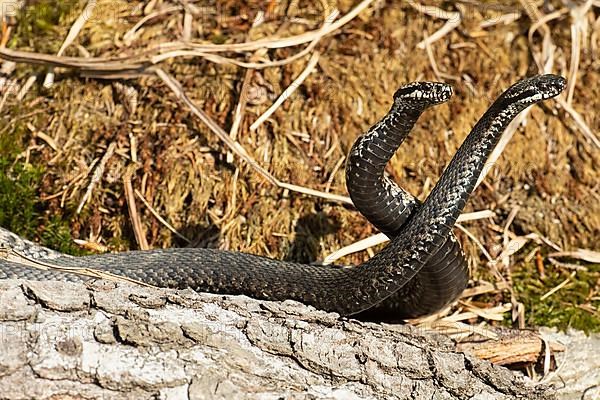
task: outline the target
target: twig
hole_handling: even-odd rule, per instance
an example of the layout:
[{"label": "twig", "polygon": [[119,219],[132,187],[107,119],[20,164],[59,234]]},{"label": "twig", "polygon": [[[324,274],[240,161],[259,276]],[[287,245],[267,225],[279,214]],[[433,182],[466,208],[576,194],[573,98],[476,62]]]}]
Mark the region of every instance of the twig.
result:
[{"label": "twig", "polygon": [[162,69],[156,67],[151,69],[171,90],[178,100],[182,101],[208,128],[236,154],[245,161],[262,176],[272,184],[277,185],[277,180],[267,171],[258,164],[246,151],[240,143],[234,140],[211,118],[198,107],[195,104],[185,93],[180,83],[173,77]]},{"label": "twig", "polygon": [[352,204],[351,200],[347,197],[323,192],[279,181],[266,170],[262,167],[249,155],[241,144],[230,137],[218,124],[191,101],[184,91],[180,83],[174,78],[160,68],[154,67],[151,70],[170,88],[179,100],[189,107],[193,114],[197,116],[206,126],[236,154],[245,161],[258,173],[269,182],[277,187],[330,200],[348,204]]},{"label": "twig", "polygon": [[275,39],[269,38],[241,43],[229,44],[216,44],[194,43],[172,42],[161,44],[149,50],[151,52],[158,50],[158,52],[180,50],[194,50],[206,52],[238,52],[253,51],[262,48],[267,48],[272,49],[290,47],[307,43],[312,41],[317,37],[322,37],[330,34],[336,31],[353,19],[361,12],[367,8],[374,0],[362,0],[356,7],[336,21],[327,26],[311,31],[285,38]]},{"label": "twig", "polygon": [[134,57],[128,56],[117,58],[89,58],[58,56],[24,51],[14,50],[6,48],[0,48],[0,58],[11,61],[45,66],[69,68],[81,71],[86,71],[98,74],[98,76],[103,74],[136,72],[139,73],[152,64],[148,60],[136,61]]},{"label": "twig", "polygon": [[[67,47],[71,45],[76,38],[88,19],[88,17],[93,11],[96,5],[96,0],[89,0],[86,6],[82,12],[69,30],[68,34],[57,53],[57,56],[61,56],[63,54]],[[50,68],[44,80],[43,85],[45,88],[49,88],[53,85],[54,81],[54,73],[53,68]]]},{"label": "twig", "polygon": [[577,273],[577,271],[573,271],[568,278],[552,289],[542,296],[540,297],[540,301],[542,301],[546,299],[564,287],[574,278]]},{"label": "twig", "polygon": [[181,234],[171,225],[163,218],[159,215],[157,211],[153,208],[139,191],[136,188],[134,191],[135,194],[155,217],[160,222],[168,229],[177,236],[188,243],[191,243],[191,240]]},{"label": "twig", "polygon": [[124,189],[133,230],[139,247],[142,250],[146,250],[150,249],[146,239],[141,220],[136,208],[134,192],[131,180],[132,175],[134,170],[132,165],[126,172],[123,177]]},{"label": "twig", "polygon": [[159,16],[182,10],[184,8],[181,6],[172,6],[161,10],[153,12],[147,15],[142,18],[129,30],[123,35],[123,41],[128,47],[136,39],[139,31],[142,26],[150,20]]},{"label": "twig", "polygon": [[552,264],[557,267],[562,268],[579,271],[586,272],[590,271],[589,270],[589,269],[581,265],[561,262],[551,257],[548,257],[547,260]]},{"label": "twig", "polygon": [[[529,44],[540,73],[546,73],[551,72],[552,59],[554,46],[552,42],[550,29],[547,24],[551,20],[559,18],[568,12],[568,8],[564,8],[553,13],[543,16],[535,7],[531,5],[525,0],[520,0],[533,23],[529,28],[528,37]],[[581,116],[561,95],[554,99],[574,120],[579,129],[596,147],[600,148],[600,140],[592,131]],[[543,45],[541,54],[534,50],[533,36],[538,29],[543,29]]]},{"label": "twig", "polygon": [[22,101],[33,85],[36,82],[37,78],[35,75],[31,75],[26,81],[20,89],[16,96],[16,100],[19,102]]},{"label": "twig", "polygon": [[[280,60],[260,62],[245,62],[211,53],[193,49],[187,49],[176,50],[158,54],[150,58],[151,64],[157,64],[167,59],[179,57],[202,57],[212,62],[219,64],[227,64],[252,69],[262,69],[272,67],[277,67],[289,64],[297,60],[310,53],[327,33],[325,29],[331,25],[333,20],[339,15],[339,10],[334,10],[327,18],[321,29],[322,35],[316,35],[312,41],[301,51],[289,57]],[[266,48],[256,49],[256,51],[266,50]]]},{"label": "twig", "polygon": [[586,123],[581,115],[570,105],[561,97],[554,98],[568,114],[570,114],[573,119],[581,132],[593,143],[600,149],[600,139],[595,135],[591,129]]},{"label": "twig", "polygon": [[12,248],[7,249],[0,247],[0,259],[9,261],[41,270],[53,270],[71,273],[116,282],[121,282],[132,283],[146,287],[154,287],[151,285],[128,277],[97,269],[82,267],[73,267],[54,264],[37,259],[32,258]]},{"label": "twig", "polygon": [[[419,12],[432,17],[446,20],[446,22],[441,28],[418,43],[416,47],[420,49],[426,49],[427,46],[439,40],[455,29],[461,24],[462,20],[461,12],[455,11],[447,11],[435,6],[426,6],[419,4],[412,0],[407,0],[407,3],[412,7]],[[459,3],[457,6],[461,6]]]},{"label": "twig", "polygon": [[320,56],[319,52],[314,52],[310,58],[306,67],[300,74],[277,99],[272,106],[268,108],[266,112],[261,115],[250,127],[250,130],[254,131],[276,111],[281,105],[286,100],[293,94],[315,68]]},{"label": "twig", "polygon": [[[245,73],[243,80],[237,105],[235,109],[229,134],[232,140],[237,140],[237,134],[240,126],[243,120],[248,99],[248,95],[250,87],[251,80],[254,73],[254,69],[248,68]],[[229,163],[233,162],[233,155],[230,151],[227,154],[227,162]],[[255,56],[257,55],[255,52]]]},{"label": "twig", "polygon": [[76,211],[77,214],[79,214],[87,201],[88,201],[94,188],[99,181],[102,177],[105,168],[108,161],[114,153],[116,148],[116,142],[111,142],[100,162],[94,171],[90,183],[87,188],[86,192],[80,202]]},{"label": "twig", "polygon": [[482,284],[476,287],[465,289],[461,295],[461,298],[467,298],[483,294],[492,293],[505,290],[509,288],[507,282],[498,282],[494,284],[487,282],[483,282]]},{"label": "twig", "polygon": [[548,257],[567,257],[581,260],[586,261],[592,263],[600,263],[600,252],[584,249],[579,249],[575,251],[565,251],[555,252],[548,255]]},{"label": "twig", "polygon": [[344,162],[346,158],[345,156],[342,156],[334,166],[327,181],[326,187],[325,188],[325,192],[329,192],[330,190],[336,175],[338,171],[343,165]]},{"label": "twig", "polygon": [[460,224],[456,224],[455,226],[466,234],[476,245],[481,251],[488,261],[492,261],[493,259],[489,253],[478,238],[468,230]]},{"label": "twig", "polygon": [[[330,264],[341,258],[350,254],[364,250],[386,242],[390,240],[385,234],[380,233],[358,241],[350,245],[344,247],[332,253],[325,257],[322,263],[325,265]],[[492,211],[488,210],[463,214],[459,217],[457,222],[461,222],[479,219],[488,218],[495,215]],[[483,251],[487,254],[484,248]]]},{"label": "twig", "polygon": [[566,102],[571,105],[576,84],[581,52],[582,31],[584,31],[585,17],[592,5],[592,0],[588,0],[583,4],[575,7],[571,9],[571,15],[573,19],[573,23],[571,25],[571,57],[566,91]]},{"label": "twig", "polygon": [[530,109],[526,109],[513,120],[509,124],[505,131],[502,135],[498,143],[490,155],[479,177],[475,187],[477,188],[496,164],[500,156],[518,128],[527,118]]}]

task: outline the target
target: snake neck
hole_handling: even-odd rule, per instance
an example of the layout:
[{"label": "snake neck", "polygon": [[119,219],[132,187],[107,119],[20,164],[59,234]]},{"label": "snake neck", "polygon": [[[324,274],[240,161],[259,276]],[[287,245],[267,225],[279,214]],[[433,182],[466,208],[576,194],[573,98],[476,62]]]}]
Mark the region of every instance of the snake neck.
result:
[{"label": "snake neck", "polygon": [[363,135],[356,140],[349,154],[347,174],[354,172],[364,171],[376,176],[382,176],[385,166],[408,135],[425,108],[416,108],[404,103],[396,103],[392,107],[388,114],[375,124]]},{"label": "snake neck", "polygon": [[419,225],[423,221],[417,222],[426,216],[433,216],[429,222],[432,229],[438,232],[443,228],[443,232],[449,231],[462,211],[470,195],[474,190],[477,180],[483,169],[489,156],[495,147],[506,128],[515,117],[529,105],[513,104],[506,105],[501,96],[481,118],[467,137],[454,156],[421,208],[415,215],[414,224]]},{"label": "snake neck", "polygon": [[376,228],[385,233],[392,234],[402,226],[416,205],[415,197],[400,189],[390,178],[386,176],[385,167],[396,151],[406,138],[426,107],[419,108],[403,102],[395,102],[388,114],[375,124],[363,135],[357,139],[349,154],[346,169],[346,176],[347,188],[355,206]]}]

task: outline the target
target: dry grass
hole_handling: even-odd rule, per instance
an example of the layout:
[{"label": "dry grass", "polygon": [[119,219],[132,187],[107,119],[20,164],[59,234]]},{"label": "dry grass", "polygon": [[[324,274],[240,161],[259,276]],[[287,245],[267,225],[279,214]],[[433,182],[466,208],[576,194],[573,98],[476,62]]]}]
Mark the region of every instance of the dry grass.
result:
[{"label": "dry grass", "polygon": [[[520,310],[513,288],[512,270],[526,266],[534,279],[543,280],[544,268],[564,268],[567,278],[572,271],[545,259],[547,252],[583,248],[598,250],[600,240],[599,149],[594,142],[600,122],[600,19],[597,4],[586,1],[587,9],[567,10],[558,2],[550,2],[555,9],[523,8],[520,3],[456,2],[445,11],[420,7],[434,2],[363,2],[365,9],[353,19],[345,18],[357,4],[347,1],[315,6],[305,2],[221,2],[202,7],[194,2],[98,0],[88,22],[72,30],[86,4],[78,1],[62,12],[59,25],[47,28],[21,24],[3,32],[13,49],[54,55],[71,29],[71,45],[61,50],[79,65],[74,69],[55,68],[55,84],[46,91],[39,86],[48,68],[20,64],[9,76],[14,95],[1,96],[0,134],[16,130],[24,120],[30,127],[21,139],[27,148],[16,159],[45,166],[39,193],[45,213],[68,219],[72,237],[92,248],[124,249],[184,246],[188,237],[194,246],[210,246],[305,262],[319,260],[337,249],[376,233],[344,200],[346,193],[342,163],[355,137],[387,112],[394,90],[405,81],[445,79],[455,86],[454,100],[425,113],[410,138],[390,163],[388,171],[405,189],[423,199],[472,126],[501,91],[520,78],[547,70],[570,77],[572,85],[564,99],[532,108],[521,126],[514,125],[514,136],[470,200],[466,211],[492,210],[494,217],[462,223],[471,238],[457,230],[472,263],[472,275],[494,283],[474,282],[468,298],[452,310],[466,317],[450,317],[453,321],[489,319],[482,310],[493,307],[494,313]],[[123,81],[84,79],[79,75],[98,75],[98,57],[124,57],[132,65],[160,64],[141,71],[111,71],[111,75],[129,77]],[[588,287],[582,304],[593,318],[598,318],[600,281]],[[190,103],[217,125],[211,130],[190,112]],[[290,94],[261,124],[255,123],[282,94]],[[366,251],[342,258],[344,263],[358,263],[369,257]],[[189,102],[174,94],[175,85],[164,76],[176,79]],[[295,193],[298,186],[318,191],[319,197]],[[344,24],[327,20],[338,8]],[[31,86],[30,74],[37,73],[39,84]],[[36,1],[29,11],[42,9]],[[247,163],[234,155],[245,153]]]}]

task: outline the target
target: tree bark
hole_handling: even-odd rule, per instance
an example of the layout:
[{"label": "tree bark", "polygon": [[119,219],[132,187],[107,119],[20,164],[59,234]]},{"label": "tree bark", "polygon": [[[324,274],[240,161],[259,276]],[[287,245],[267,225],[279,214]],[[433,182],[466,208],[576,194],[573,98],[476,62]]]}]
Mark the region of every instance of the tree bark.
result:
[{"label": "tree bark", "polygon": [[258,301],[241,296],[224,296],[158,289],[101,281],[84,284],[57,282],[0,281],[0,399],[101,399],[347,399],[502,399],[525,398],[529,400],[555,398],[547,387],[533,385],[515,373],[456,351],[454,343],[445,336],[421,331],[409,326],[366,323],[347,319],[290,301],[281,303]]}]

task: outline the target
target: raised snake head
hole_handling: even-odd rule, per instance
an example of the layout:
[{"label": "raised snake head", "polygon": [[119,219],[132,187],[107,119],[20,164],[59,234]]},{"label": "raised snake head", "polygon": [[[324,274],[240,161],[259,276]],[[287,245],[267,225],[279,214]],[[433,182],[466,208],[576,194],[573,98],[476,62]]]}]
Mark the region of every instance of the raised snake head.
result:
[{"label": "raised snake head", "polygon": [[519,81],[504,92],[495,103],[502,103],[509,104],[513,107],[521,109],[540,101],[555,97],[563,91],[566,85],[566,79],[561,76],[549,74],[539,75]]},{"label": "raised snake head", "polygon": [[421,109],[448,101],[452,95],[452,87],[448,84],[437,82],[413,82],[400,87],[394,94],[394,104],[413,104]]}]

